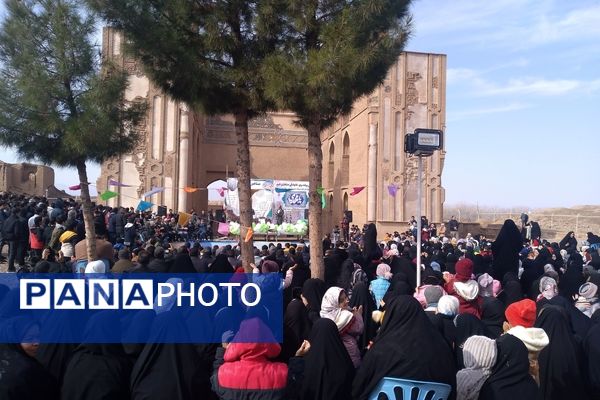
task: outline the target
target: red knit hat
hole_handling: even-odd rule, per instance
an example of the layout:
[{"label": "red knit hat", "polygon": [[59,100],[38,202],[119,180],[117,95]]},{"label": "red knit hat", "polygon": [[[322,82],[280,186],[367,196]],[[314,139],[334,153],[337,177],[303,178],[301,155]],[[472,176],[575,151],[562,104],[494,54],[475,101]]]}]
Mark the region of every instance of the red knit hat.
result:
[{"label": "red knit hat", "polygon": [[525,299],[511,304],[506,308],[505,313],[506,318],[509,324],[514,327],[517,326],[522,326],[526,328],[530,328],[534,326],[534,324],[536,317],[536,303],[529,299]]},{"label": "red knit hat", "polygon": [[459,282],[466,282],[472,279],[474,264],[470,259],[464,258],[456,263],[455,268],[456,273],[455,276],[455,280]]}]

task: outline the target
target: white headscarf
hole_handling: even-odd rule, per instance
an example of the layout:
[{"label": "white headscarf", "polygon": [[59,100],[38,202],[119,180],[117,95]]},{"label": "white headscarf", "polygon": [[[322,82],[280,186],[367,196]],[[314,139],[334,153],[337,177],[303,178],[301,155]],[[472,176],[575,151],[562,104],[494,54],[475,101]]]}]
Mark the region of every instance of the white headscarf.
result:
[{"label": "white headscarf", "polygon": [[552,299],[554,297],[558,294],[556,280],[551,277],[545,276],[540,279],[539,288],[540,296],[548,300]]},{"label": "white headscarf", "polygon": [[105,263],[101,260],[97,260],[93,261],[89,261],[85,268],[85,272],[86,274],[93,273],[105,273],[106,271],[106,267]]},{"label": "white headscarf", "polygon": [[439,299],[437,308],[437,312],[446,316],[453,317],[458,314],[459,308],[459,302],[457,298],[451,295],[444,295]]},{"label": "white headscarf", "polygon": [[457,399],[464,400],[477,400],[482,386],[491,374],[491,368],[495,365],[497,357],[497,348],[495,340],[482,336],[475,335],[468,338],[463,345],[464,369],[457,372]]},{"label": "white headscarf", "polygon": [[320,315],[321,317],[330,319],[336,323],[339,332],[351,322],[353,316],[352,312],[342,309],[339,304],[340,293],[344,290],[339,287],[331,287],[326,292],[322,300]]}]

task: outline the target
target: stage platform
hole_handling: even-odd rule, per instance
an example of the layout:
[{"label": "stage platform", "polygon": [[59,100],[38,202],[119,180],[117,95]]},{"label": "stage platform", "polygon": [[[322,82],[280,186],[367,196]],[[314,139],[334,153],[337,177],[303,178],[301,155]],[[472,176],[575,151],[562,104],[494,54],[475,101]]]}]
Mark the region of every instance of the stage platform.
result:
[{"label": "stage platform", "polygon": [[[260,249],[263,245],[267,245],[267,246],[271,243],[275,244],[279,243],[283,244],[287,243],[294,244],[299,244],[300,242],[297,237],[288,237],[288,238],[279,236],[277,240],[254,240],[253,243],[254,246]],[[221,240],[201,241],[190,241],[190,244],[199,243],[203,248],[217,246],[222,247],[228,245],[235,246],[238,244],[238,240],[226,239]],[[178,243],[176,247],[179,247],[179,245],[183,245],[183,243]],[[306,244],[308,244],[308,240],[305,240]]]}]

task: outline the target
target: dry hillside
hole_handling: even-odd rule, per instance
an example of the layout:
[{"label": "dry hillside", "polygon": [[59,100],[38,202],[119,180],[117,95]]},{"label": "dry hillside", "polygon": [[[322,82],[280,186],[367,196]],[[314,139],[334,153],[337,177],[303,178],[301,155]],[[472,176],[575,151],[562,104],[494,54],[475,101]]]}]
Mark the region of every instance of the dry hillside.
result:
[{"label": "dry hillside", "polygon": [[543,237],[552,240],[560,240],[569,231],[574,231],[578,240],[584,240],[588,231],[600,234],[600,205],[585,205],[568,208],[553,208],[531,209],[522,206],[512,208],[486,207],[464,204],[446,206],[444,210],[445,219],[449,219],[453,215],[463,222],[479,222],[483,224],[502,224],[505,219],[512,218],[520,227],[520,215],[524,212],[528,214],[531,220],[536,221],[540,224]]}]

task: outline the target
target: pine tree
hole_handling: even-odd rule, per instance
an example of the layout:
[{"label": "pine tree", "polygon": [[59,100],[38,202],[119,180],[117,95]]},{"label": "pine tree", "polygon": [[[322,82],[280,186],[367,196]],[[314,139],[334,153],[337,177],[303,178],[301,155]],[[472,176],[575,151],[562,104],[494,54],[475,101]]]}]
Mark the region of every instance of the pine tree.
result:
[{"label": "pine tree", "polygon": [[96,260],[94,225],[86,166],[86,161],[99,162],[131,149],[137,139],[134,128],[144,114],[145,105],[124,102],[124,92],[127,86],[127,77],[107,64],[100,70],[100,56],[92,41],[95,30],[94,17],[76,0],[8,0],[6,4],[7,14],[0,28],[0,145],[15,148],[21,158],[58,166],[71,166],[77,169],[80,180],[88,259]]},{"label": "pine tree", "polygon": [[311,267],[314,276],[324,278],[321,219],[322,215],[321,197],[317,190],[322,184],[322,152],[320,135],[321,131],[331,126],[339,116],[350,113],[352,105],[356,99],[371,92],[382,82],[391,66],[397,61],[410,32],[409,0],[286,0],[282,43],[277,54],[270,55],[264,65],[263,73],[266,84],[265,93],[279,108],[294,111],[298,117],[298,123],[308,131],[309,184],[310,195],[309,212],[310,253]]},{"label": "pine tree", "polygon": [[[253,1],[233,0],[213,1],[191,0],[148,1],[134,0],[87,0],[110,24],[123,31],[131,45],[130,50],[141,60],[149,77],[166,93],[209,115],[229,113],[234,114],[237,143],[236,173],[238,181],[240,222],[243,227],[252,226],[252,215],[250,177],[250,152],[248,134],[248,120],[271,108],[263,93],[264,82],[260,74],[265,57],[275,49],[279,39],[282,22],[280,18],[279,0]],[[254,261],[252,240],[245,242],[246,228],[241,230],[242,263],[246,269]]]}]

